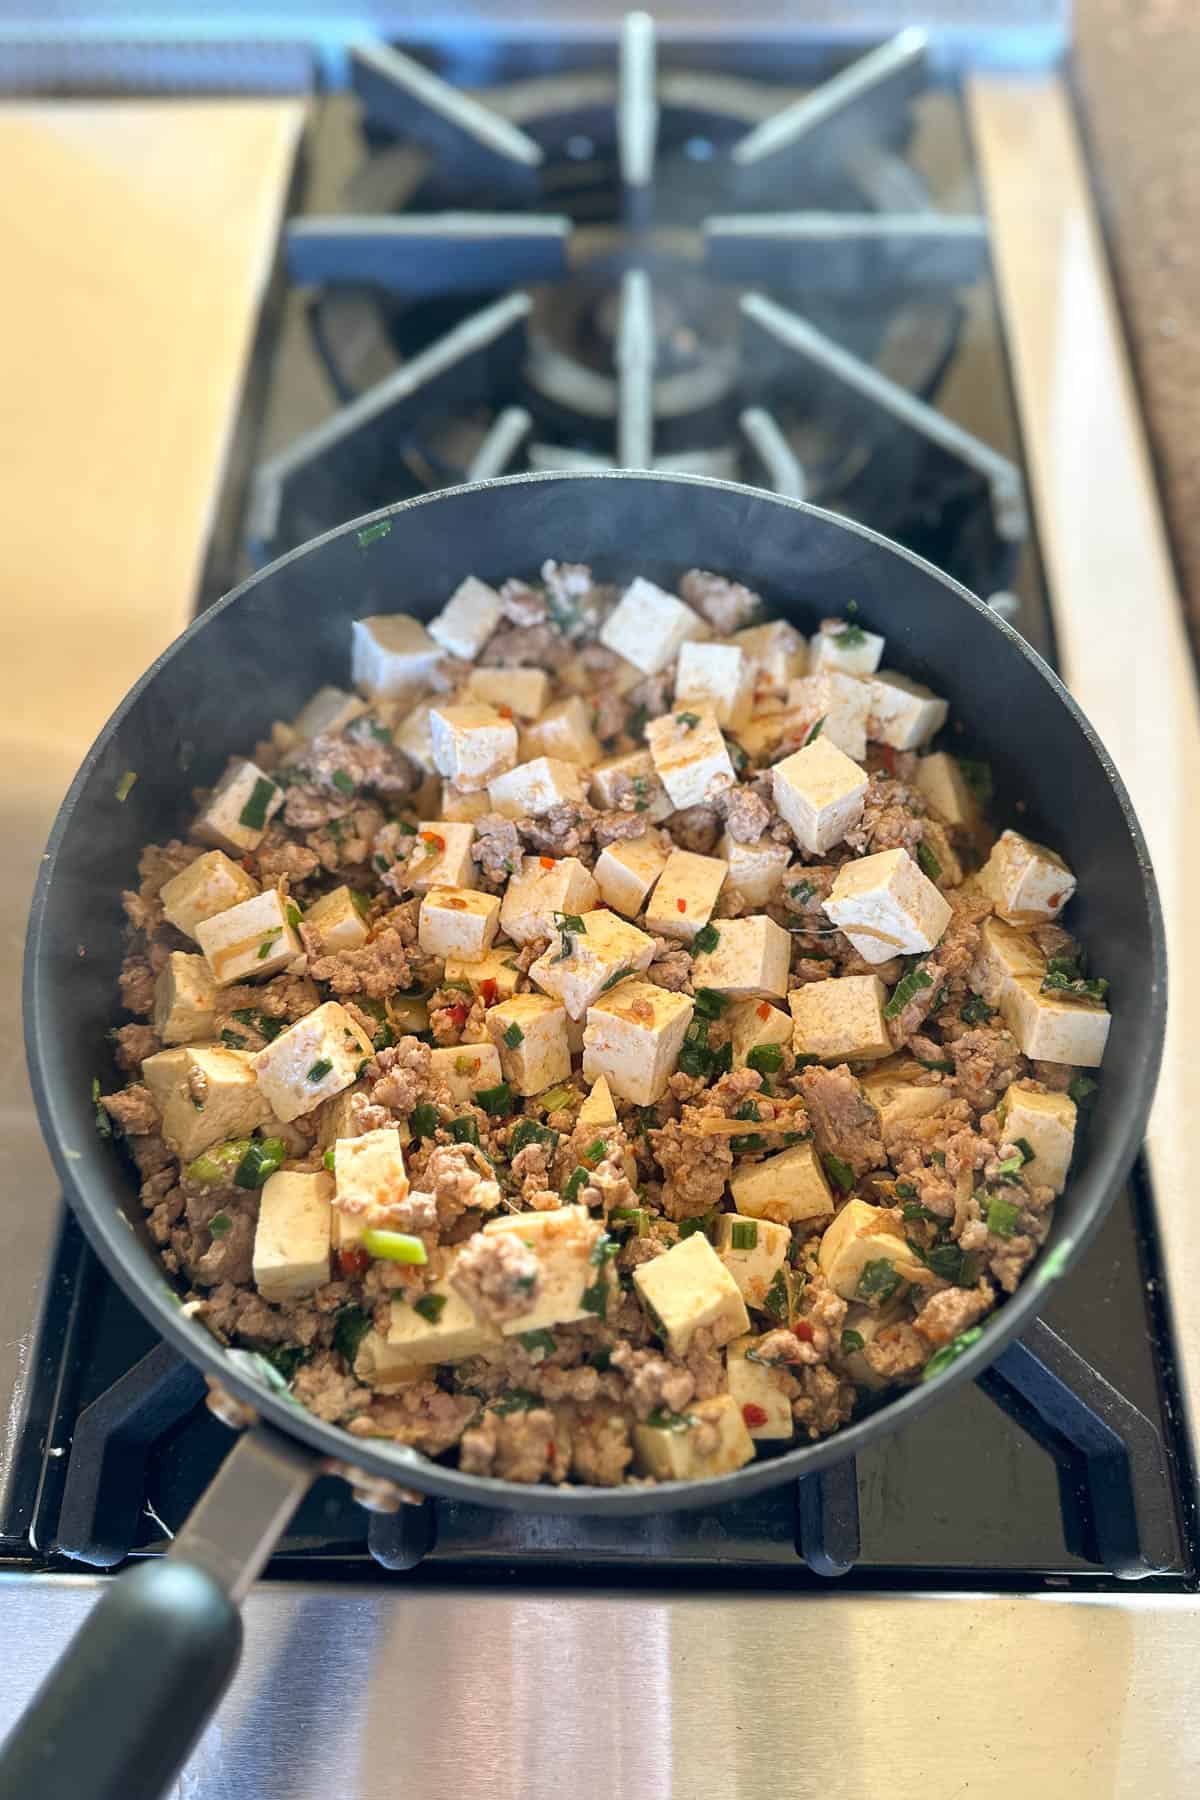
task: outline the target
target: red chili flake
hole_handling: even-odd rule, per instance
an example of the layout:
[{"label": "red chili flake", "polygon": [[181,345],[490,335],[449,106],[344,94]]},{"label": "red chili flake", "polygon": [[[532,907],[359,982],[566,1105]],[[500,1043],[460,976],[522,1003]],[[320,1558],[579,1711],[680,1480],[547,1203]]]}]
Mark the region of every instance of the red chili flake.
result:
[{"label": "red chili flake", "polygon": [[810,1343],[814,1341],[813,1327],[807,1321],[799,1320],[792,1328],[793,1334],[797,1336],[801,1341]]},{"label": "red chili flake", "polygon": [[771,1008],[768,1002],[764,1000],[759,1005],[757,1009],[757,1014],[764,1022],[770,1018]]},{"label": "red chili flake", "polygon": [[747,1427],[751,1429],[765,1425],[768,1419],[768,1415],[765,1409],[754,1403],[745,1403],[742,1408],[742,1416]]},{"label": "red chili flake", "polygon": [[480,982],[479,993],[484,1002],[485,1006],[491,1006],[496,1002],[498,990],[496,978],[487,978]]},{"label": "red chili flake", "polygon": [[553,1461],[556,1453],[556,1445],[554,1440],[548,1440],[546,1446],[546,1457],[547,1461]]},{"label": "red chili flake", "polygon": [[422,842],[429,847],[436,850],[440,853],[444,852],[446,848],[446,841],[440,834],[426,832],[421,834]]},{"label": "red chili flake", "polygon": [[1061,893],[1056,893],[1048,898],[1047,905],[1053,909],[1057,909],[1062,904],[1062,897]]},{"label": "red chili flake", "polygon": [[506,719],[511,720],[513,716],[513,709],[509,706],[505,704],[501,704],[497,709],[501,717]]},{"label": "red chili flake", "polygon": [[461,1029],[467,1021],[469,1009],[465,1003],[459,1002],[449,1008],[450,1017],[455,1026]]},{"label": "red chili flake", "polygon": [[896,773],[896,756],[895,749],[889,745],[882,745],[881,750],[881,757],[890,776],[895,777]]},{"label": "red chili flake", "polygon": [[370,1259],[366,1251],[360,1248],[350,1248],[339,1251],[338,1256],[339,1270],[344,1277],[353,1278],[365,1275],[370,1266]]},{"label": "red chili flake", "polygon": [[539,860],[541,867],[546,870],[550,870],[554,868],[555,864],[555,859],[543,855]]},{"label": "red chili flake", "polygon": [[677,908],[680,913],[686,913],[687,907],[686,901],[683,897],[679,897],[676,902]]}]

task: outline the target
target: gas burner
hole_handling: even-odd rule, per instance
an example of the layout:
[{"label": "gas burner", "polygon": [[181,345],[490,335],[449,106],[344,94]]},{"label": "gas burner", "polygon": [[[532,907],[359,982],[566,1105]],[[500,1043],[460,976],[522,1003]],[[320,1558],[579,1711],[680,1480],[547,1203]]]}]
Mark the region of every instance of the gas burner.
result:
[{"label": "gas burner", "polygon": [[254,550],[266,558],[347,516],[439,486],[522,468],[651,467],[718,474],[824,502],[896,536],[986,592],[1008,586],[1026,528],[1020,475],[1009,461],[937,412],[934,401],[960,342],[965,309],[959,293],[987,266],[986,225],[977,217],[940,214],[904,154],[912,133],[911,104],[925,81],[923,36],[907,31],[807,93],[694,68],[658,71],[652,20],[634,13],[623,22],[617,71],[555,74],[468,93],[391,47],[356,49],[351,64],[368,153],[346,194],[346,214],[297,220],[288,233],[289,273],[311,290],[310,324],[341,406],[331,417],[258,471],[250,524]]}]

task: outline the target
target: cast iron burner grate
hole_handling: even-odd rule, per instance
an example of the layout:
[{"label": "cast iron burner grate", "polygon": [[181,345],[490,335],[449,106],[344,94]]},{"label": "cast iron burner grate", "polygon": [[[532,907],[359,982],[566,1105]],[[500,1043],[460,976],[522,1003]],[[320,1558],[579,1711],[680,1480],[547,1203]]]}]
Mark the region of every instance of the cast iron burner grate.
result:
[{"label": "cast iron burner grate", "polygon": [[659,68],[652,19],[632,13],[622,28],[617,69],[557,72],[470,93],[392,47],[362,47],[351,54],[368,153],[337,216],[298,218],[287,233],[288,273],[311,292],[310,322],[340,405],[332,415],[258,469],[248,535],[263,560],[350,516],[439,486],[525,469],[652,467],[735,478],[832,505],[900,538],[987,595],[1009,586],[1027,529],[1021,475],[1008,459],[938,411],[933,402],[961,343],[965,290],[988,269],[987,224],[975,215],[939,212],[904,152],[913,133],[913,103],[927,85],[924,36],[909,30],[806,92],[691,65]]}]

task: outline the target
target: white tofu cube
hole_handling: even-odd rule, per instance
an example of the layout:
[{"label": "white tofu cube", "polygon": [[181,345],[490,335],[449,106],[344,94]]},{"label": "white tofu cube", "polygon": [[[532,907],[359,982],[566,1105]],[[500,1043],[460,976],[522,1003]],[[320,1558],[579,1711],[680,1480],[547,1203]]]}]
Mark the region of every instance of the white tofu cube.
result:
[{"label": "white tofu cube", "polygon": [[928,688],[894,671],[880,671],[867,680],[869,696],[867,726],[867,737],[900,750],[916,750],[928,743],[945,724],[949,709],[948,702],[938,697]]},{"label": "white tofu cube", "polygon": [[593,805],[604,810],[616,810],[627,785],[632,788],[635,812],[645,816],[649,825],[657,824],[674,810],[670,799],[654,770],[653,760],[648,750],[639,750],[604,759],[591,770],[590,798]]},{"label": "white tofu cube", "polygon": [[493,708],[477,702],[436,704],[429,715],[434,764],[438,771],[465,792],[479,791],[516,766],[518,745],[517,729],[511,719],[503,716]]},{"label": "white tofu cube", "polygon": [[885,1144],[892,1131],[919,1118],[930,1117],[944,1109],[954,1097],[953,1089],[941,1084],[920,1084],[913,1078],[924,1073],[920,1064],[909,1057],[890,1058],[863,1076],[861,1085],[864,1095],[878,1113]]},{"label": "white tofu cube", "polygon": [[471,699],[500,709],[508,707],[515,718],[526,721],[536,720],[548,705],[551,685],[550,678],[546,670],[502,667],[475,667],[468,673],[465,692]]},{"label": "white tofu cube", "polygon": [[520,871],[507,884],[499,914],[500,926],[515,944],[523,945],[553,933],[555,914],[581,914],[594,908],[599,897],[599,890],[592,875],[578,859],[526,856]]},{"label": "white tofu cube", "polygon": [[830,670],[857,677],[872,675],[878,668],[885,642],[884,638],[863,628],[853,621],[826,620],[811,641],[811,667],[814,673]]},{"label": "white tofu cube", "polygon": [[695,1332],[704,1327],[714,1348],[722,1345],[750,1329],[744,1298],[732,1274],[702,1232],[696,1232],[656,1258],[635,1268],[633,1276],[635,1289],[654,1327],[662,1332],[671,1351],[679,1357],[685,1356]]},{"label": "white tofu cube", "polygon": [[637,1470],[660,1480],[701,1480],[733,1472],[754,1458],[754,1446],[737,1401],[730,1392],[690,1404],[685,1414],[665,1427],[642,1422],[633,1426],[633,1440]]},{"label": "white tofu cube", "polygon": [[334,1202],[338,1210],[360,1228],[378,1222],[386,1224],[391,1212],[410,1192],[399,1130],[393,1127],[386,1127],[335,1140],[333,1147]]},{"label": "white tofu cube", "polygon": [[1003,992],[1018,981],[1027,978],[1039,985],[1046,969],[1046,960],[1030,933],[997,918],[987,918],[981,927],[979,953],[969,975],[970,985],[993,1006],[999,1006]]},{"label": "white tofu cube", "polygon": [[277,1117],[286,1123],[313,1110],[322,1102],[352,1084],[363,1061],[374,1054],[370,1040],[343,1006],[330,1000],[295,1022],[252,1058],[260,1089]]},{"label": "white tofu cube", "polygon": [[656,833],[651,832],[641,838],[618,841],[606,846],[595,862],[594,875],[601,897],[606,905],[628,918],[634,917],[641,911],[650,890],[665,869],[668,858]]},{"label": "white tofu cube", "polygon": [[855,761],[862,762],[866,755],[868,696],[866,684],[852,676],[828,670],[792,681],[788,688],[789,734],[796,735],[797,722],[806,742],[814,731],[818,731],[818,738],[827,740]]},{"label": "white tofu cube", "polygon": [[600,640],[605,646],[630,662],[645,675],[655,675],[674,661],[683,643],[691,640],[706,639],[712,635],[709,625],[679,598],[639,576],[630,585],[601,629]]},{"label": "white tofu cube", "polygon": [[432,702],[420,701],[409,710],[393,729],[393,743],[424,771],[427,776],[437,773],[433,750],[431,719],[433,707]]},{"label": "white tofu cube", "polygon": [[408,614],[374,615],[352,623],[352,679],[358,688],[370,696],[386,698],[405,695],[432,682],[443,653],[442,646],[433,639],[420,621]]},{"label": "white tofu cube", "polygon": [[1075,890],[1076,880],[1066,863],[1054,852],[1010,829],[1001,834],[978,876],[979,887],[991,899],[1002,918],[1013,924],[1031,924],[1052,920],[1059,914]]},{"label": "white tofu cube", "polygon": [[500,1056],[493,1043],[472,1043],[459,1046],[432,1049],[430,1059],[431,1073],[445,1083],[454,1102],[464,1104],[472,1102],[475,1094],[496,1087],[503,1078]]},{"label": "white tofu cube", "polygon": [[470,988],[472,995],[483,994],[486,1005],[493,1004],[496,999],[507,999],[515,992],[520,973],[516,966],[517,950],[512,944],[501,941],[495,943],[486,955],[478,959],[465,959],[458,956],[445,958],[444,979],[446,983],[466,984]]},{"label": "white tofu cube", "polygon": [[446,820],[421,822],[409,854],[406,884],[419,894],[434,888],[474,888],[477,884],[477,871],[471,855],[475,832],[472,823]]},{"label": "white tofu cube", "polygon": [[[398,1393],[426,1376],[426,1367],[411,1362],[391,1349],[386,1340],[378,1331],[371,1329],[363,1336],[354,1358],[353,1371],[357,1380],[380,1394]],[[351,1247],[340,1245],[337,1240],[337,1216],[335,1212],[334,1219],[334,1250]]]},{"label": "white tofu cube", "polygon": [[745,1067],[751,1051],[761,1046],[790,1046],[793,1035],[793,1024],[791,1016],[761,999],[743,1001],[732,1006],[726,1016],[729,1025],[734,1067]]},{"label": "white tofu cube", "polygon": [[675,808],[682,809],[701,804],[736,784],[736,777],[726,743],[714,714],[710,709],[696,710],[684,708],[652,720],[646,725],[646,736],[656,774]]},{"label": "white tofu cube", "polygon": [[695,1009],[691,997],[633,978],[602,996],[589,1008],[584,1036],[583,1075],[590,1082],[605,1076],[613,1093],[638,1105],[651,1105],[661,1098],[676,1064],[679,1050]]},{"label": "white tofu cube", "polygon": [[530,978],[546,992],[559,999],[572,1019],[580,1020],[592,1003],[626,977],[645,970],[654,956],[654,939],[606,910],[598,909],[579,915],[583,931],[560,927],[547,950],[529,969]]},{"label": "white tofu cube", "polygon": [[440,804],[440,817],[444,822],[457,823],[472,823],[492,810],[487,790],[471,793],[462,792],[452,783],[441,783]]},{"label": "white tofu cube", "polygon": [[808,1141],[790,1147],[736,1171],[729,1183],[738,1212],[748,1217],[772,1221],[781,1226],[796,1222],[823,1218],[833,1213],[836,1203],[813,1143]]},{"label": "white tofu cube", "polygon": [[490,808],[508,819],[541,817],[557,805],[584,802],[587,789],[587,775],[580,767],[557,758],[539,757],[515,767],[488,784]]},{"label": "white tofu cube", "polygon": [[820,854],[841,842],[847,832],[862,816],[868,779],[865,771],[823,735],[775,765],[771,771],[775,805],[802,848],[810,854]]},{"label": "white tofu cube", "polygon": [[617,1113],[607,1079],[601,1075],[593,1084],[581,1107],[577,1121],[579,1126],[598,1127],[611,1126],[617,1124]]},{"label": "white tofu cube", "polygon": [[521,1097],[531,1096],[571,1077],[571,1057],[567,1036],[567,1015],[562,1005],[541,995],[518,994],[488,1010],[485,1021],[491,1038],[498,1051],[504,1078]]},{"label": "white tofu cube", "polygon": [[235,760],[220,779],[197,817],[192,829],[194,840],[217,847],[238,858],[256,849],[261,842],[268,824],[284,803],[284,791],[254,763],[244,760]]},{"label": "white tofu cube", "polygon": [[484,957],[490,949],[500,923],[500,902],[497,896],[462,887],[431,888],[422,898],[418,926],[418,946],[428,955],[445,959],[453,957],[474,961]]},{"label": "white tofu cube", "polygon": [[159,894],[167,921],[186,935],[195,939],[198,924],[259,893],[258,885],[249,874],[220,850],[212,850],[199,857],[179,874],[163,884]]},{"label": "white tofu cube", "polygon": [[341,733],[349,723],[366,712],[366,703],[359,697],[333,686],[326,685],[317,690],[291,724],[296,740],[306,742],[323,735]]},{"label": "white tofu cube", "polygon": [[1058,1194],[1064,1190],[1073,1151],[1077,1112],[1076,1105],[1066,1093],[1038,1092],[1022,1083],[1014,1083],[1007,1091],[1001,1104],[1005,1142],[1022,1144],[1034,1153],[1020,1172],[1028,1184],[1050,1187]]},{"label": "white tofu cube", "polygon": [[502,612],[500,596],[492,587],[473,576],[468,576],[459,586],[444,607],[428,624],[429,635],[448,653],[468,662],[479,656],[484,645],[500,623]]},{"label": "white tofu cube", "polygon": [[674,704],[677,711],[687,709],[711,711],[719,725],[735,731],[749,720],[753,705],[755,681],[755,666],[745,652],[735,643],[687,642],[680,649],[676,676]]},{"label": "white tofu cube", "polygon": [[896,1292],[901,1280],[929,1285],[933,1278],[909,1249],[896,1214],[851,1198],[823,1234],[818,1252],[818,1263],[828,1283],[840,1297],[847,1300],[877,1298],[883,1302]]},{"label": "white tofu cube", "polygon": [[331,1226],[331,1205],[334,1183],[329,1174],[280,1171],[270,1176],[262,1187],[253,1252],[253,1280],[263,1298],[278,1305],[310,1295],[330,1280]]},{"label": "white tofu cube", "polygon": [[440,1363],[451,1363],[501,1349],[502,1337],[494,1326],[478,1317],[454,1289],[447,1277],[436,1281],[414,1304],[401,1297],[393,1298],[386,1343],[390,1361],[400,1365],[427,1367]]},{"label": "white tofu cube", "polygon": [[971,985],[998,1008],[1023,1053],[1032,1059],[1096,1067],[1101,1063],[1111,1020],[1104,1006],[1041,992],[1047,962],[1030,936],[999,918],[988,918],[982,927],[979,955],[970,975]]},{"label": "white tofu cube", "polygon": [[156,979],[154,994],[153,1029],[164,1045],[173,1046],[210,1040],[214,1036],[216,986],[205,957],[184,952],[171,952]]},{"label": "white tofu cube", "polygon": [[270,1108],[255,1079],[250,1057],[238,1050],[215,1045],[165,1049],[143,1060],[142,1079],[149,1089],[162,1117],[162,1136],[169,1147],[185,1164],[215,1143],[250,1134],[270,1117]]},{"label": "white tofu cube", "polygon": [[750,905],[767,905],[778,893],[791,856],[788,848],[765,836],[754,844],[741,843],[725,832],[718,845],[718,855],[728,863],[728,879]]},{"label": "white tofu cube", "polygon": [[646,909],[646,928],[653,933],[690,943],[708,923],[728,871],[725,860],[676,849],[671,851]]},{"label": "white tofu cube", "polygon": [[197,924],[195,934],[218,987],[225,987],[251,978],[279,973],[304,949],[293,927],[300,922],[299,908],[274,887]]},{"label": "white tofu cube", "polygon": [[807,735],[808,726],[800,715],[779,705],[768,705],[754,715],[749,723],[736,734],[738,743],[748,756],[761,763],[768,763],[776,759],[785,737],[793,743]]},{"label": "white tofu cube", "polygon": [[589,768],[601,759],[601,748],[592,728],[590,707],[580,695],[571,695],[547,708],[536,722],[527,726],[522,734],[520,746],[522,761],[530,761],[542,756]]},{"label": "white tofu cube", "polygon": [[915,784],[927,803],[945,824],[954,828],[970,829],[975,823],[977,812],[974,796],[963,775],[957,759],[945,752],[932,752],[920,758],[916,768]]},{"label": "white tofu cube", "polygon": [[787,996],[794,1023],[793,1048],[797,1056],[815,1056],[828,1063],[881,1058],[892,1052],[883,1009],[889,996],[880,978],[868,975],[840,977],[806,984]]},{"label": "white tofu cube", "polygon": [[[338,1139],[351,1137],[357,1134],[353,1103],[355,1094],[365,1094],[366,1090],[361,1084],[356,1084],[350,1088],[345,1089],[323,1104],[316,1117],[317,1131],[317,1144],[323,1151],[334,1147]],[[399,1128],[402,1142],[408,1142],[408,1125],[402,1122]]]},{"label": "white tofu cube", "polygon": [[326,953],[335,953],[360,948],[365,943],[368,933],[366,922],[348,886],[342,884],[312,904],[303,915],[303,923],[318,930]]},{"label": "white tofu cube", "polygon": [[489,1221],[483,1228],[485,1234],[512,1234],[536,1254],[541,1272],[540,1292],[528,1311],[503,1322],[500,1329],[506,1337],[559,1324],[573,1323],[593,1315],[603,1318],[618,1284],[610,1261],[592,1262],[593,1253],[604,1232],[599,1222],[590,1218],[584,1206],[567,1206],[555,1210],[509,1214]]},{"label": "white tofu cube", "polygon": [[951,916],[951,906],[904,848],[897,848],[843,863],[822,909],[829,919],[843,931],[860,955],[868,962],[881,963],[897,955],[932,950],[941,939]]},{"label": "white tofu cube", "polygon": [[762,1309],[769,1289],[778,1271],[783,1267],[791,1241],[791,1232],[787,1225],[755,1216],[739,1217],[735,1214],[723,1213],[718,1216],[716,1250],[720,1258],[733,1277],[748,1307]]},{"label": "white tofu cube", "polygon": [[753,915],[745,918],[721,921],[717,946],[710,951],[696,954],[693,966],[694,989],[708,988],[737,999],[785,997],[788,991],[791,950],[790,934],[766,915]]},{"label": "white tofu cube", "polygon": [[756,1348],[761,1340],[751,1335],[732,1342],[727,1349],[728,1394],[739,1410],[752,1440],[790,1440],[795,1433],[790,1401],[780,1385],[781,1373],[765,1363],[747,1360],[747,1351]]},{"label": "white tofu cube", "polygon": [[779,620],[766,624],[745,628],[734,633],[731,642],[743,650],[754,666],[757,690],[784,690],[791,679],[805,674],[808,666],[808,647],[802,635],[784,621]]}]

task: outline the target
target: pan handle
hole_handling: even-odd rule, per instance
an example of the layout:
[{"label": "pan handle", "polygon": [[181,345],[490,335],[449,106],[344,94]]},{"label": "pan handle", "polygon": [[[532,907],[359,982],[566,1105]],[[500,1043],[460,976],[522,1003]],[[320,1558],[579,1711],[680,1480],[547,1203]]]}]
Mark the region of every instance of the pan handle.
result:
[{"label": "pan handle", "polygon": [[138,1566],[107,1583],[102,1596],[0,1751],[0,1800],[152,1800],[163,1793],[179,1770],[235,1673],[243,1638],[239,1607],[317,1471],[316,1458],[278,1432],[259,1424],[243,1433],[165,1557]]}]

